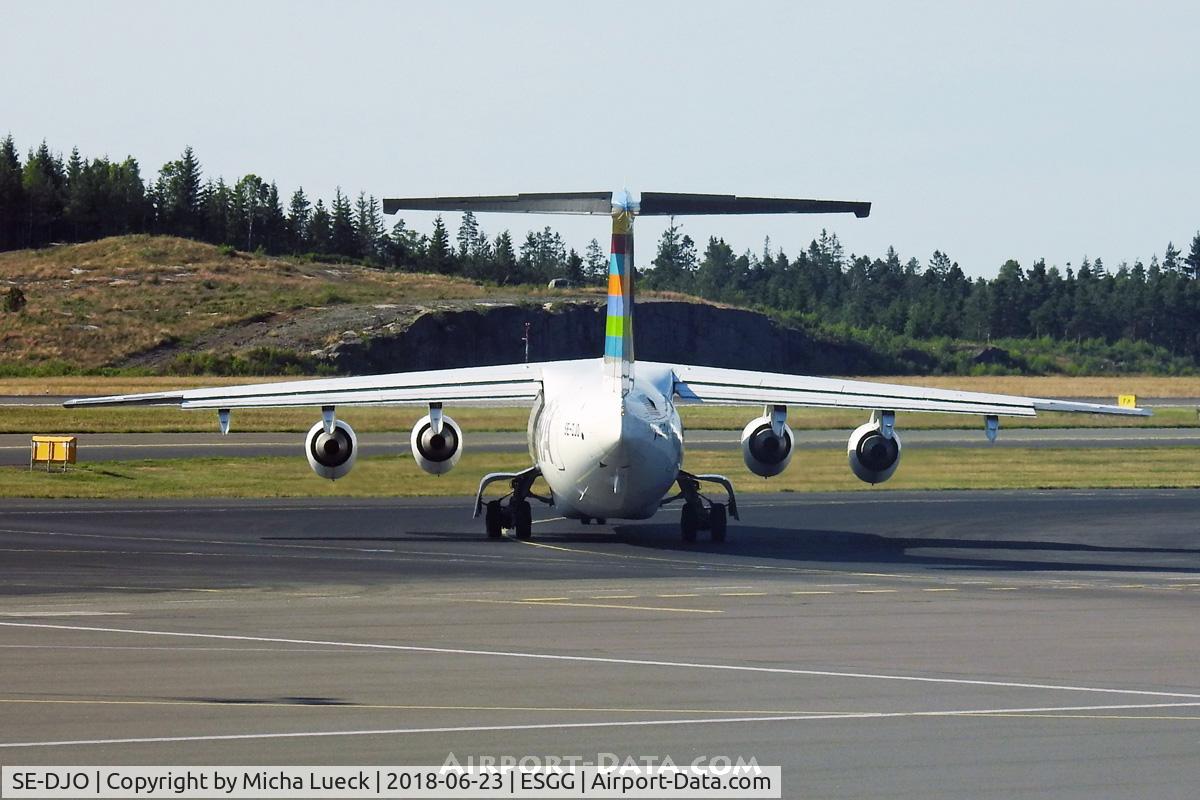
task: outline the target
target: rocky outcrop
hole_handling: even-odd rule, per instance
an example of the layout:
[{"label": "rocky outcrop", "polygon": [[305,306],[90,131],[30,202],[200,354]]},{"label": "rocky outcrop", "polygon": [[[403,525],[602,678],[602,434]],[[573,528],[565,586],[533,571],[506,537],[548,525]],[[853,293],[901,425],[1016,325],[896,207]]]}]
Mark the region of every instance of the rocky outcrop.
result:
[{"label": "rocky outcrop", "polygon": [[[604,306],[597,302],[558,302],[541,305],[489,305],[477,303],[468,308],[428,311],[404,327],[366,331],[328,347],[323,354],[339,372],[357,374],[500,364],[523,361],[525,351],[524,334],[526,322],[530,327],[529,361],[543,361],[595,357],[602,353],[605,316]],[[756,312],[697,303],[640,300],[636,308],[635,329],[636,354],[638,359],[746,369],[833,374],[866,374],[888,371],[888,361],[862,345],[815,339],[804,330],[787,327]]]}]

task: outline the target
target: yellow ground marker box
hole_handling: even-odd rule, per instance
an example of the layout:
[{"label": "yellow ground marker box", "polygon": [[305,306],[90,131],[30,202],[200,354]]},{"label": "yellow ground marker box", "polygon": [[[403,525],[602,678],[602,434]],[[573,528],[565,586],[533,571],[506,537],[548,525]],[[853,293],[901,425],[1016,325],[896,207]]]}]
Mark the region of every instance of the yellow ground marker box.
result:
[{"label": "yellow ground marker box", "polygon": [[1136,395],[1128,394],[1118,396],[1118,406],[1125,408],[1137,408],[1137,399]]},{"label": "yellow ground marker box", "polygon": [[76,463],[77,445],[77,437],[71,436],[34,435],[31,439],[30,460],[30,471],[37,464],[45,463],[48,473],[54,465],[60,465],[65,472],[68,465]]}]

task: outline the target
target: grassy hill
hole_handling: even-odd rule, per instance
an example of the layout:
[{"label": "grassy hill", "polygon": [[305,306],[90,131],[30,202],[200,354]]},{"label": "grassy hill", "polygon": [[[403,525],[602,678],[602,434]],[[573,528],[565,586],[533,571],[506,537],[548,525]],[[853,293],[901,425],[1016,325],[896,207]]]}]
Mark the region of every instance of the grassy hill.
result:
[{"label": "grassy hill", "polygon": [[[84,244],[0,253],[0,292],[17,286],[28,301],[20,312],[0,312],[0,373],[83,371],[126,366],[138,355],[168,345],[196,340],[216,330],[263,320],[284,321],[303,312],[350,304],[403,304],[496,297],[496,288],[448,276],[386,272],[355,265],[313,262],[246,253],[179,238],[141,235],[109,238]],[[564,296],[563,290],[531,290],[521,287],[521,298]]]}]

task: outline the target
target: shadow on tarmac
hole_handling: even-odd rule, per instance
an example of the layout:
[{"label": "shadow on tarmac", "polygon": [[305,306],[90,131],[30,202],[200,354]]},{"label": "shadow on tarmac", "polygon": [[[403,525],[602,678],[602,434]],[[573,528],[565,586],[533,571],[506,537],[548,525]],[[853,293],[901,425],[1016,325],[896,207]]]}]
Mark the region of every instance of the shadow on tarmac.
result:
[{"label": "shadow on tarmac", "polygon": [[[892,537],[869,533],[829,530],[802,530],[744,526],[730,526],[728,542],[681,542],[676,526],[647,526],[616,530],[629,545],[667,552],[715,554],[824,563],[910,565],[938,569],[966,569],[1008,571],[1136,571],[1200,574],[1200,549],[1155,547],[1093,545],[1080,543],[1023,539],[996,540],[938,537]],[[1151,556],[1194,557],[1189,564],[1165,564]],[[1046,557],[1052,553],[1068,556],[1060,561]],[[1078,555],[1093,556],[1084,562],[1070,558]],[[925,553],[929,550],[965,552],[958,553]],[[1113,558],[1100,561],[1093,557],[1104,554]]]},{"label": "shadow on tarmac", "polygon": [[[727,542],[682,542],[677,525],[655,524],[647,525],[616,525],[609,531],[592,529],[575,532],[535,532],[533,542],[568,548],[621,545],[675,555],[709,555],[853,565],[879,564],[920,566],[925,568],[1012,571],[1132,571],[1200,574],[1200,549],[1186,548],[1096,545],[1080,543],[1023,539],[1002,540],[937,537],[907,537],[838,530],[796,529],[732,525]],[[477,542],[484,547],[513,544],[512,539],[488,540],[475,533],[425,531],[395,536],[263,537],[264,541],[309,541],[351,543]],[[1166,564],[1152,556],[1195,558],[1192,564]],[[1052,553],[1067,556],[1060,561],[1046,557]],[[965,552],[957,553],[925,553],[929,550]],[[1071,559],[1080,556],[1093,556],[1085,561]],[[1109,559],[1095,560],[1105,554]]]}]

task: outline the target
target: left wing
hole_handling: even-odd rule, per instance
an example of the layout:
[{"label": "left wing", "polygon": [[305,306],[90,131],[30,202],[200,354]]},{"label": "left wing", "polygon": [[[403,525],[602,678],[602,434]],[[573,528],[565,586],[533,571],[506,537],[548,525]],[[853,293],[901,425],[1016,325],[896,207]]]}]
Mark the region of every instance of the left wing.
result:
[{"label": "left wing", "polygon": [[1135,416],[1150,416],[1152,412],[1146,409],[1006,395],[936,389],[913,386],[684,365],[659,365],[674,372],[674,393],[684,401],[736,405],[773,404],[803,407],[824,407],[895,411],[912,411],[957,413],[990,416],[1036,417],[1038,411],[1053,411]]},{"label": "left wing", "polygon": [[302,380],[285,382],[75,399],[63,403],[68,407],[130,405],[176,405],[184,409],[220,409],[315,406],[361,405],[398,405],[443,402],[498,405],[533,401],[542,388],[542,369],[547,364],[515,364],[507,365],[386,374],[376,376]]}]

